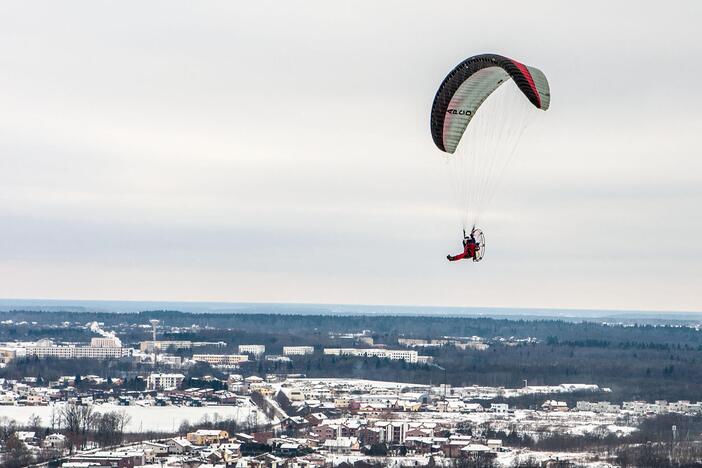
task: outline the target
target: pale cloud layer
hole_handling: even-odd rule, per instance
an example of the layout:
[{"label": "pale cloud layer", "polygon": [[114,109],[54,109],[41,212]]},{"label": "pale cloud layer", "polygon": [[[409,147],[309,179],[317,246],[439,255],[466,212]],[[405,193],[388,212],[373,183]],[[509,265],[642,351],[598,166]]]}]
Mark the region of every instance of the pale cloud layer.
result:
[{"label": "pale cloud layer", "polygon": [[[86,1],[82,2],[4,2],[0,12],[0,297],[171,300],[205,300],[702,310],[702,164],[700,153],[702,93],[695,79],[702,75],[702,35],[697,24],[702,12],[699,1],[677,2],[665,8],[655,2],[505,2],[479,5],[461,2],[124,2]],[[443,255],[460,247],[446,168],[429,135],[428,114],[437,84],[459,60],[480,52],[502,53],[541,68],[551,80],[552,108],[538,117],[521,142],[520,152],[483,222],[489,244],[484,263],[448,264]]]}]

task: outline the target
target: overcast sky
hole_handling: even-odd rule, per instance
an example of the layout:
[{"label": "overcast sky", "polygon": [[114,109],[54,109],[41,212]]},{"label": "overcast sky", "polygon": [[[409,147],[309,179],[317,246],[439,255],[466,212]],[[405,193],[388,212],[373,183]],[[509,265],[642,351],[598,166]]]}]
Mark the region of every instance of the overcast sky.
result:
[{"label": "overcast sky", "polygon": [[[168,1],[1,2],[0,7],[0,297],[34,298],[251,301],[676,310],[702,310],[702,121],[701,2],[603,2],[327,1],[184,2]],[[539,116],[522,139],[518,154],[481,224],[489,240],[483,263],[448,263],[444,255],[461,249],[447,169],[430,136],[428,120],[435,89],[448,71],[462,59],[485,51],[506,55],[543,70],[551,82],[552,108]]]}]

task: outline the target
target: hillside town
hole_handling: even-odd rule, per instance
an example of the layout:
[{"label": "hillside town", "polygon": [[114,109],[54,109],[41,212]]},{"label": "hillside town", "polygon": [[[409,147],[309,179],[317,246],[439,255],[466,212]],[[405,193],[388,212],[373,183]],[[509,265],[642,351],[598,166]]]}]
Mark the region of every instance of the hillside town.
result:
[{"label": "hillside town", "polygon": [[[14,435],[32,453],[52,452],[65,468],[81,468],[107,466],[260,467],[279,467],[328,466],[359,462],[418,466],[431,464],[451,466],[452,460],[490,460],[498,465],[508,466],[519,458],[547,462],[557,459],[587,463],[590,453],[559,453],[521,448],[514,442],[525,436],[537,439],[546,432],[559,432],[576,435],[599,434],[626,435],[636,431],[640,420],[664,413],[701,414],[702,402],[631,401],[618,405],[603,401],[579,401],[571,407],[562,399],[566,395],[585,392],[605,396],[607,391],[595,385],[567,384],[556,386],[527,386],[518,389],[430,386],[364,380],[287,378],[273,375],[262,377],[229,374],[226,391],[207,388],[181,389],[183,374],[148,374],[146,391],[118,394],[94,391],[81,392],[68,377],[41,387],[37,382],[1,381],[3,408],[23,408],[44,423],[54,426],[47,432],[19,430]],[[98,413],[114,408],[159,409],[194,406],[214,410],[237,407],[245,411],[245,416],[238,419],[235,432],[209,427],[105,449],[81,447],[75,435],[65,428],[59,415],[70,405],[90,406]],[[490,402],[499,396],[504,399],[537,394],[544,402],[536,408],[513,408],[507,403]],[[53,414],[55,421],[43,420],[38,414]],[[54,413],[40,413],[42,406]]]},{"label": "hillside town", "polygon": [[[34,340],[6,340],[0,344],[0,368],[21,376],[0,378],[0,430],[7,440],[0,443],[0,463],[10,467],[20,452],[26,461],[70,468],[164,466],[192,468],[354,466],[608,466],[614,461],[589,448],[594,443],[614,444],[637,440],[647,422],[664,417],[702,417],[702,402],[687,400],[616,400],[610,387],[592,383],[534,384],[525,379],[519,386],[448,384],[445,369],[433,359],[437,352],[469,353],[475,360],[504,349],[527,353],[543,344],[538,338],[493,336],[386,337],[369,330],[309,335],[311,342],[276,342],[206,340],[206,336],[223,336],[221,330],[166,326],[153,318],[146,323],[107,325],[101,322],[63,323],[42,328],[47,335]],[[390,362],[411,372],[430,372],[437,380],[427,383],[360,378],[310,377],[304,372],[324,361],[333,370],[335,365],[381,369]],[[44,364],[80,370],[89,363],[98,363],[97,373],[43,374]],[[28,329],[32,323],[1,323],[7,330]],[[88,341],[59,339],[76,331]],[[150,338],[124,341],[126,335]],[[31,375],[22,375],[22,369],[36,369]]]}]

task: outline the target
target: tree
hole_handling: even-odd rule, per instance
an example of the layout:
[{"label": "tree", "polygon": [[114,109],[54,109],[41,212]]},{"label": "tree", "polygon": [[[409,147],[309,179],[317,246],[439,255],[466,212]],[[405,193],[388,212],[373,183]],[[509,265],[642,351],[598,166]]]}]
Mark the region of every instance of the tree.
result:
[{"label": "tree", "polygon": [[61,409],[61,419],[66,431],[66,435],[70,443],[71,449],[79,448],[84,449],[88,440],[88,434],[94,423],[96,415],[94,414],[92,406],[86,405],[68,404]]},{"label": "tree", "polygon": [[43,428],[42,421],[41,417],[33,413],[32,413],[29,418],[27,426],[29,430],[35,432],[38,436],[40,432],[41,432]]},{"label": "tree", "polygon": [[373,456],[387,456],[388,450],[387,445],[383,443],[373,443],[369,448],[366,453],[366,455]]},{"label": "tree", "polygon": [[17,424],[15,420],[4,416],[0,416],[0,441],[7,440],[17,429]]},{"label": "tree", "polygon": [[120,410],[122,411],[116,412],[117,420],[119,435],[119,443],[123,442],[125,430],[126,426],[131,422],[132,418],[126,411],[125,409]]},{"label": "tree", "polygon": [[6,441],[3,468],[19,468],[31,464],[33,460],[31,453],[24,443],[18,439],[17,435],[13,432]]},{"label": "tree", "polygon": [[122,435],[120,432],[120,427],[119,414],[116,412],[107,412],[102,414],[97,415],[94,420],[95,442],[102,446],[106,446],[117,445],[121,443]]}]

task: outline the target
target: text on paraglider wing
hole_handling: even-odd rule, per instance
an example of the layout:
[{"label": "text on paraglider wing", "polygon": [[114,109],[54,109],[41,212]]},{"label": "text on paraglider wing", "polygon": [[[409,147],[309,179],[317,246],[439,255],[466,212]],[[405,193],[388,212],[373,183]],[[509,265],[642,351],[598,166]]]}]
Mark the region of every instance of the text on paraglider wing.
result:
[{"label": "text on paraglider wing", "polygon": [[447,113],[457,115],[471,115],[473,111],[469,110],[449,109],[448,110],[447,108]]}]

